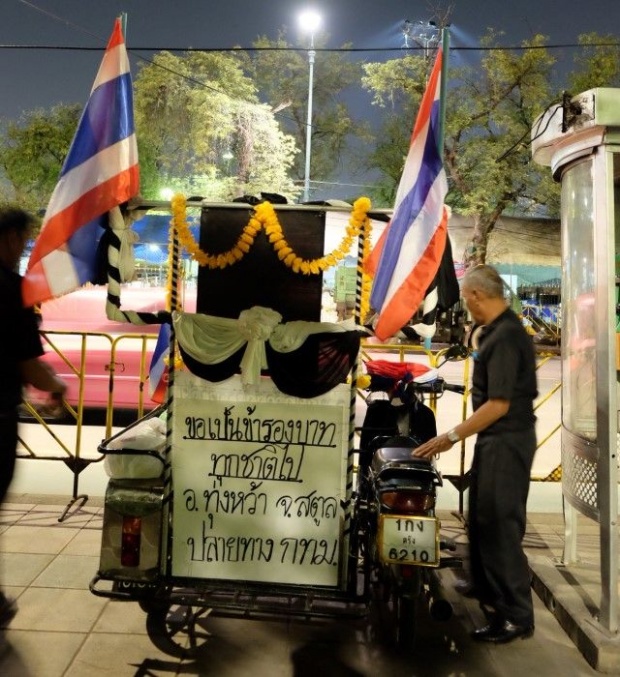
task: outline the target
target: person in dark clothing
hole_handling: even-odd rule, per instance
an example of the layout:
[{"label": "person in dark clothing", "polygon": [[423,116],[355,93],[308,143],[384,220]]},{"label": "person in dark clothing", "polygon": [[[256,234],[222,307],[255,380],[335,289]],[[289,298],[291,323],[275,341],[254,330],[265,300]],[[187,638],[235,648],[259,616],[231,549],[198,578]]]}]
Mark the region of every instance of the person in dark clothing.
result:
[{"label": "person in dark clothing", "polygon": [[[52,393],[52,400],[59,403],[66,390],[66,384],[58,378],[48,365],[40,359],[44,352],[38,330],[38,325],[34,308],[23,308],[21,288],[22,278],[16,270],[35,223],[34,217],[20,208],[0,208],[0,316],[6,326],[0,334],[0,443],[0,505],[3,502],[14,474],[18,439],[18,407],[21,402],[23,385],[30,384],[38,389]],[[17,612],[16,602],[0,592],[0,627],[6,626]]]},{"label": "person in dark clothing", "polygon": [[414,456],[430,457],[448,450],[456,442],[477,433],[471,472],[468,521],[472,593],[484,607],[490,607],[489,624],[473,632],[473,638],[479,641],[502,643],[531,636],[535,630],[529,566],[522,545],[526,524],[526,510],[531,468],[536,448],[535,420],[533,401],[537,395],[536,366],[533,342],[518,318],[505,301],[503,282],[496,270],[489,266],[477,266],[466,273],[462,285],[462,295],[475,323],[483,326],[473,356],[472,415],[447,433],[438,436],[414,450]]}]

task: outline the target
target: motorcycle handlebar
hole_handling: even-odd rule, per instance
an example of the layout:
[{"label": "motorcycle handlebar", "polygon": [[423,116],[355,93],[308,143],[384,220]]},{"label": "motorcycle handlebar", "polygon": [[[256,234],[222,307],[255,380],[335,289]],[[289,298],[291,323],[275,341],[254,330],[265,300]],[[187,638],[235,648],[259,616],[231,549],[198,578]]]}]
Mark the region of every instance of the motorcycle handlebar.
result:
[{"label": "motorcycle handlebar", "polygon": [[407,387],[409,389],[416,393],[420,393],[441,394],[445,391],[450,391],[460,394],[464,394],[467,388],[463,385],[459,385],[447,383],[443,378],[438,378],[433,381],[425,383],[417,383],[414,381],[409,383]]}]

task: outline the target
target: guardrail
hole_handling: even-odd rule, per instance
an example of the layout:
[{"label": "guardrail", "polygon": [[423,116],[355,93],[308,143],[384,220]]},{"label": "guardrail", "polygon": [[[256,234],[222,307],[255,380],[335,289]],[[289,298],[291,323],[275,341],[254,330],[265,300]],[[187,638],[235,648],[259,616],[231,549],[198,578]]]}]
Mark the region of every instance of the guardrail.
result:
[{"label": "guardrail", "polygon": [[[157,337],[151,334],[124,334],[115,336],[108,333],[55,331],[42,333],[42,338],[58,363],[62,365],[63,375],[72,379],[74,385],[64,406],[64,415],[74,427],[74,438],[71,445],[61,439],[56,430],[58,419],[46,415],[45,408],[25,399],[23,407],[30,421],[41,425],[59,454],[37,452],[20,436],[21,447],[17,458],[63,461],[73,474],[73,496],[58,521],[63,520],[73,505],[80,501],[79,508],[89,497],[79,493],[79,475],[89,464],[102,461],[102,457],[91,458],[82,456],[82,443],[85,412],[92,407],[92,394],[88,390],[94,378],[98,378],[99,406],[104,416],[104,434],[106,439],[112,435],[119,398],[119,384],[125,389],[127,364],[127,345],[130,340],[136,344],[132,351],[131,370],[135,420],[143,416],[151,403],[145,393],[150,359],[150,349]],[[422,357],[430,368],[436,367],[444,350],[428,350],[421,346],[402,344],[369,344],[363,340],[361,348],[361,361],[371,359],[371,354],[391,355],[394,360],[400,362]],[[465,441],[461,441],[458,473],[444,475],[455,487],[459,494],[459,513],[464,511],[464,493],[468,486]],[[466,388],[454,425],[467,418],[471,360],[467,359],[463,361],[462,383]],[[535,403],[536,411],[545,406],[562,385],[559,381]],[[561,480],[561,465],[543,477],[532,476],[532,481],[556,482]],[[560,421],[538,443],[539,448],[557,434],[561,426]],[[105,374],[88,372],[92,364],[105,365]],[[544,354],[539,356],[538,368],[547,363],[554,355]],[[431,396],[428,404],[436,414],[439,404],[435,396]],[[97,359],[93,362],[91,350],[94,341],[98,342]],[[67,352],[67,338],[73,339],[75,345]],[[101,392],[101,383],[105,383],[105,397]],[[126,390],[122,397],[126,401]]]},{"label": "guardrail", "polygon": [[[18,458],[61,461],[69,468],[73,475],[73,495],[58,521],[63,521],[71,508],[79,501],[79,508],[85,503],[89,496],[79,493],[79,477],[81,472],[92,463],[101,462],[103,457],[90,458],[82,456],[82,443],[85,412],[90,409],[99,409],[104,417],[105,438],[111,437],[114,424],[114,414],[117,409],[119,374],[126,372],[127,355],[131,355],[130,378],[123,383],[133,391],[133,395],[125,391],[123,395],[125,401],[128,396],[133,399],[131,410],[135,412],[136,420],[144,414],[148,404],[145,400],[144,387],[147,382],[149,362],[149,344],[156,340],[156,335],[144,334],[124,334],[115,336],[107,333],[89,332],[51,331],[41,333],[42,340],[48,348],[45,358],[69,384],[69,390],[63,404],[62,412],[51,413],[45,404],[28,398],[28,392],[22,404],[21,420],[38,424],[48,437],[54,451],[41,453],[25,440],[20,431],[19,437]],[[74,434],[71,442],[63,441],[56,426],[61,423],[71,423]],[[129,341],[137,344],[137,350],[122,351]]]}]

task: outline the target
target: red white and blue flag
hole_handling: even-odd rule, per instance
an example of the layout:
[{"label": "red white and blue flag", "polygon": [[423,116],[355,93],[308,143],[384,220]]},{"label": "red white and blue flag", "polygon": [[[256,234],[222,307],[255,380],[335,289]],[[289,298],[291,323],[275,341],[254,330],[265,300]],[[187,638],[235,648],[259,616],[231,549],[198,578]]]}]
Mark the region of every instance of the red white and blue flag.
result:
[{"label": "red white and blue flag", "polygon": [[23,282],[23,300],[27,307],[71,291],[94,279],[96,274],[98,243],[104,231],[103,226],[110,210],[139,193],[139,173],[137,145],[134,127],[132,85],[129,64],[120,22],[117,18],[87,104],[84,109],[58,182],[49,202],[40,234],[36,241]]},{"label": "red white and blue flag", "polygon": [[440,100],[442,53],[440,48],[427,85],[414,126],[409,150],[397,192],[393,216],[366,263],[365,271],[374,276],[369,305],[379,314],[374,331],[378,338],[385,340],[394,335],[408,322],[418,309],[439,268],[447,238],[447,210],[443,207],[447,188],[447,181],[438,144],[438,134],[440,119]]},{"label": "red white and blue flag", "polygon": [[163,323],[160,327],[159,333],[149,370],[149,388],[150,398],[155,402],[162,404],[165,400],[168,381],[170,345],[171,329],[169,323]]}]

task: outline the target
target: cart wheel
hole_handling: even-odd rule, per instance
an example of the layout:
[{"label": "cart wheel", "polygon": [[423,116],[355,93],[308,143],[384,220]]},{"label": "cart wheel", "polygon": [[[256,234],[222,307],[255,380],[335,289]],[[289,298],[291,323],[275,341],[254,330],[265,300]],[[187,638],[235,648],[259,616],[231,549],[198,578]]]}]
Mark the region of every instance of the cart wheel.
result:
[{"label": "cart wheel", "polygon": [[138,600],[138,603],[142,611],[148,614],[152,612],[154,613],[159,612],[166,611],[168,608],[168,603],[157,599],[147,597]]},{"label": "cart wheel", "polygon": [[190,606],[171,604],[167,603],[157,608],[148,607],[147,612],[146,628],[149,637],[155,646],[164,653],[179,658],[194,656],[208,641],[210,634],[204,627],[205,621],[211,610],[205,607],[194,608]]}]

